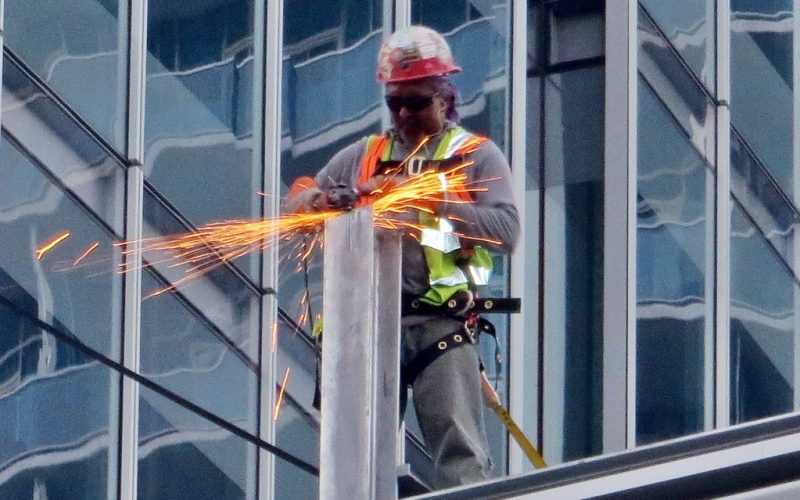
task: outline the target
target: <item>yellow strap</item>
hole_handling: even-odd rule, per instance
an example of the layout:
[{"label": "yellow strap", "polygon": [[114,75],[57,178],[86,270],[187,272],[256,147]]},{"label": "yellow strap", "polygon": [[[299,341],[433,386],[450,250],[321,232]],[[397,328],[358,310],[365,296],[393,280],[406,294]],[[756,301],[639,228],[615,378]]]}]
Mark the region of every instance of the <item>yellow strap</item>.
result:
[{"label": "yellow strap", "polygon": [[541,455],[527,438],[522,431],[513,420],[508,412],[502,405],[494,404],[492,408],[502,421],[509,433],[518,444],[534,467],[538,469],[546,468],[547,465]]},{"label": "yellow strap", "polygon": [[492,386],[486,375],[485,371],[481,371],[481,389],[484,396],[484,401],[500,418],[511,436],[513,437],[534,467],[538,469],[547,467],[546,463],[541,455],[531,443],[513,420],[507,410],[501,405],[499,396]]}]

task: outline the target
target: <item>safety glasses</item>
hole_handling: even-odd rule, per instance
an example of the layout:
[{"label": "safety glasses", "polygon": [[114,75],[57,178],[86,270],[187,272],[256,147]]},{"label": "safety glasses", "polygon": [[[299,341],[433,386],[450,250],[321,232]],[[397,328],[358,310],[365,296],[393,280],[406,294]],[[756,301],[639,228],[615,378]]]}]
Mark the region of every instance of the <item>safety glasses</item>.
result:
[{"label": "safety glasses", "polygon": [[435,94],[430,96],[413,95],[403,96],[385,96],[385,100],[388,108],[393,112],[399,112],[403,107],[410,113],[416,113],[427,109],[432,104],[434,97],[439,94]]}]

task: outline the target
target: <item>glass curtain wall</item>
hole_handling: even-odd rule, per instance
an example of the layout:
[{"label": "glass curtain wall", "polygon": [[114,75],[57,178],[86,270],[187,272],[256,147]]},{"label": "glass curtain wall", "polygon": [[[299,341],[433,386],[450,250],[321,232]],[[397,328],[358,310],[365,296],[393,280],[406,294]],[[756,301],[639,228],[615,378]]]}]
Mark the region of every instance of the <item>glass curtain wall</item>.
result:
[{"label": "glass curtain wall", "polygon": [[639,9],[639,55],[637,159],[636,306],[636,415],[635,442],[643,444],[709,429],[713,426],[714,365],[713,359],[714,189],[715,115],[713,101],[679,59],[678,52],[662,30],[643,7]]},{"label": "glass curtain wall", "polygon": [[[509,150],[509,129],[511,108],[509,103],[510,81],[511,20],[510,3],[497,0],[480,1],[470,0],[411,0],[411,24],[428,26],[442,33],[450,46],[455,60],[464,71],[451,77],[460,94],[457,108],[462,125],[470,131],[489,137],[507,154]],[[504,426],[490,409],[485,414],[490,449],[496,473],[503,474],[507,471],[507,439]],[[494,260],[494,271],[487,289],[481,292],[483,296],[507,297],[509,281],[507,258],[496,256]],[[498,368],[494,362],[487,362],[487,375],[497,388],[502,401],[507,405],[508,391],[508,367],[505,362]],[[488,319],[496,325],[502,359],[508,359],[508,317],[492,314]],[[495,345],[487,336],[481,342],[483,360],[495,360]],[[409,418],[410,428],[414,431],[413,418]]]},{"label": "glass curtain wall", "polygon": [[117,493],[120,375],[97,362],[99,357],[120,360],[122,333],[122,278],[115,272],[122,258],[110,245],[121,235],[124,180],[121,165],[71,121],[46,93],[28,77],[18,64],[6,58],[3,62],[2,112],[3,124],[0,145],[0,233],[3,239],[0,254],[0,422],[0,498],[92,498],[115,497]]},{"label": "glass curtain wall", "polygon": [[[602,324],[603,262],[604,164],[604,14],[602,6],[591,2],[537,2],[528,2],[528,107],[525,218],[529,244],[526,250],[526,297],[535,296],[532,288],[542,283],[539,315],[543,326],[540,337],[542,388],[529,385],[527,401],[540,401],[542,418],[542,448],[548,463],[557,463],[599,454],[602,450]],[[541,363],[530,351],[526,356],[526,375]]]},{"label": "glass curtain wall", "polygon": [[43,81],[54,91],[119,152],[125,152],[127,131],[128,25],[128,2],[117,0],[78,0],[67,2],[56,0],[5,0],[5,44]]},{"label": "glass curtain wall", "polygon": [[761,2],[753,0],[731,0],[731,121],[769,173],[785,193],[794,198],[796,179],[793,169],[793,136],[797,121],[793,117],[793,74],[794,2],[790,0],[777,0],[769,2]]},{"label": "glass curtain wall", "polygon": [[[733,130],[731,143],[732,193],[735,201],[731,251],[731,384],[730,407],[732,424],[787,412],[797,408],[798,310],[796,230],[800,217],[797,210],[798,188],[796,184],[797,132],[797,100],[794,94],[794,38],[796,18],[794,1],[767,2],[735,1],[731,3],[731,119]],[[751,275],[756,269],[759,275],[756,281]]]},{"label": "glass curtain wall", "polygon": [[[196,3],[148,2],[145,122],[145,189],[142,219],[145,238],[185,232],[206,223],[234,219],[251,219],[262,215],[261,117],[253,115],[261,100],[256,45],[264,42],[263,26],[256,26],[253,1]],[[183,271],[159,262],[159,255],[143,255],[150,268],[143,270],[139,374],[254,436],[258,434],[259,353],[261,321],[258,255],[252,254],[195,279],[171,294],[151,295],[181,278]],[[171,498],[175,492],[194,497],[195,491],[207,498],[253,498],[256,493],[256,447],[234,438],[185,409],[143,389],[139,401],[139,492],[153,498]],[[164,469],[174,471],[181,480],[167,487],[159,477]],[[219,477],[212,488],[204,489],[195,481],[195,472],[208,479]],[[187,452],[199,469],[187,474],[185,458]]]},{"label": "glass curtain wall", "polygon": [[[263,178],[260,145],[261,118],[253,114],[261,97],[259,78],[256,72],[255,45],[264,38],[263,26],[256,27],[254,1],[213,1],[200,4],[172,1],[148,2],[147,56],[146,64],[145,149],[144,171],[148,181],[185,221],[195,226],[221,220],[254,218],[261,215]],[[258,257],[253,254],[236,262],[254,281],[258,283]]]}]

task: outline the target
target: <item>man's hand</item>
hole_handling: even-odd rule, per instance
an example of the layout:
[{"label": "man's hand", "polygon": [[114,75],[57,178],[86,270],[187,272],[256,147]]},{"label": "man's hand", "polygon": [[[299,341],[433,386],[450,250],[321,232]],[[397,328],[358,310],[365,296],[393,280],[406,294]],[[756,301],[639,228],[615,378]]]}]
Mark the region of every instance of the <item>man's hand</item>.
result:
[{"label": "man's hand", "polygon": [[316,186],[316,182],[311,177],[300,177],[293,182],[285,206],[285,212],[290,213],[306,213],[328,210],[328,203],[326,194]]}]

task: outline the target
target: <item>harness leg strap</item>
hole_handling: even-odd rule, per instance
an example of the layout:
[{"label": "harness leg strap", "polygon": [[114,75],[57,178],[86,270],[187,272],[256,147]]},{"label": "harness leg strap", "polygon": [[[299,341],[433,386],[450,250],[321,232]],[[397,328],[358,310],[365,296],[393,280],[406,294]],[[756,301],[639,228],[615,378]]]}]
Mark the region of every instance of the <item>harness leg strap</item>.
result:
[{"label": "harness leg strap", "polygon": [[465,345],[472,345],[468,336],[467,336],[463,327],[455,331],[442,337],[425,349],[420,352],[408,363],[402,367],[402,375],[406,384],[412,385],[417,377],[422,372],[437,359],[451,349]]}]

